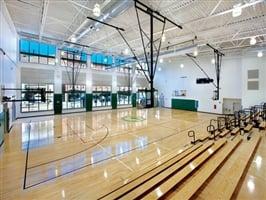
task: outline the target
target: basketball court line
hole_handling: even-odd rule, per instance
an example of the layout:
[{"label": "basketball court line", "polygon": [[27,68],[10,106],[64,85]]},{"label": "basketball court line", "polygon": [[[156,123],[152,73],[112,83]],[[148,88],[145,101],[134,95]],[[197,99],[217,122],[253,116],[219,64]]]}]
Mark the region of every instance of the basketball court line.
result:
[{"label": "basketball court line", "polygon": [[[70,171],[66,172],[62,174],[60,174],[54,177],[47,179],[44,180],[28,186],[24,185],[26,186],[22,189],[28,189],[30,188],[44,183],[58,178],[72,173],[78,171],[94,164],[96,164],[109,160],[114,159],[118,159],[119,156],[123,155],[128,153],[139,149],[151,145],[149,144],[154,144],[154,142],[157,142],[162,141],[168,138],[178,134],[194,127],[198,126],[198,124],[190,127],[169,135],[164,137],[162,137],[156,140],[149,142],[146,144],[142,146],[138,146],[122,153],[114,155],[111,156],[102,160],[100,160],[96,162],[87,164]],[[24,177],[24,180],[26,183],[25,179]],[[99,145],[101,144],[96,144]],[[120,161],[122,162],[121,159]],[[55,161],[50,161],[53,162]],[[36,165],[35,167],[37,167]],[[28,169],[30,169],[29,167]]]}]

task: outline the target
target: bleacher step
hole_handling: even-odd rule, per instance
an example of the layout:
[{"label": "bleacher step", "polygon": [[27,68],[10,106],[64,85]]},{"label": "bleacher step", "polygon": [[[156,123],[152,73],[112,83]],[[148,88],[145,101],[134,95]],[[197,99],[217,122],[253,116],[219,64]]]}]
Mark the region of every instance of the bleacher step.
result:
[{"label": "bleacher step", "polygon": [[196,175],[187,182],[186,183],[180,190],[176,191],[171,194],[166,198],[173,199],[180,199],[184,200],[189,199],[194,195],[214,173],[223,163],[225,161],[238,146],[242,141],[243,139],[239,137],[233,141],[234,142],[229,143],[224,147],[222,151],[220,151],[212,158],[206,163],[204,165],[197,173]]},{"label": "bleacher step", "polygon": [[[202,154],[195,159],[187,165],[180,171],[169,178],[152,190],[146,195],[142,198],[145,199],[155,199],[164,198],[164,197],[168,192],[172,190],[185,179],[195,172],[199,167],[221,149],[227,142],[225,139],[221,139],[215,143],[212,147],[208,149]],[[143,197],[141,196],[134,196],[137,197]],[[133,198],[127,198],[130,199],[135,199]]]},{"label": "bleacher step", "polygon": [[[141,184],[153,177],[157,174],[168,168],[183,159],[187,157],[191,154],[196,151],[204,145],[202,144],[196,144],[198,145],[194,145],[187,149],[181,152],[172,153],[168,156],[165,156],[161,161],[160,159],[161,163],[162,164],[158,165],[155,164],[138,171],[130,176],[125,184],[121,186],[121,184],[114,187],[115,189],[108,193],[100,197],[99,199],[114,199],[118,198],[122,195],[125,194]],[[204,149],[214,144],[210,142],[207,144],[205,144]]]},{"label": "bleacher step", "polygon": [[259,128],[259,129],[264,130],[266,127],[266,121],[264,121],[260,123]]},{"label": "bleacher step", "polygon": [[250,132],[252,130],[253,126],[254,125],[249,124],[244,128],[244,132]]},{"label": "bleacher step", "polygon": [[[155,176],[151,177],[146,177],[148,178],[146,181],[140,180],[140,182],[134,187],[127,191],[127,193],[120,194],[119,199],[135,199],[139,198],[151,190],[157,185],[166,180],[170,177],[177,173],[185,167],[186,165],[199,157],[210,148],[213,147],[213,142],[210,141],[204,144],[197,150],[193,152],[183,159],[166,169],[165,169]],[[112,197],[108,199],[115,199]]]},{"label": "bleacher step", "polygon": [[230,130],[224,129],[219,135],[219,137],[225,137],[229,132],[230,134]]},{"label": "bleacher step", "polygon": [[256,132],[256,134],[248,141],[243,142],[236,151],[222,167],[219,171],[218,174],[214,176],[212,180],[208,183],[204,189],[199,195],[200,198],[207,199],[205,198],[212,199],[220,199],[218,200],[227,199],[231,199],[236,189],[239,188],[239,183],[240,185],[242,176],[246,173],[244,173],[247,168],[252,157],[256,151],[257,146],[258,146],[261,139],[260,133]]},{"label": "bleacher step", "polygon": [[235,128],[231,131],[231,135],[235,135],[241,130],[239,129],[241,128],[237,127]]}]

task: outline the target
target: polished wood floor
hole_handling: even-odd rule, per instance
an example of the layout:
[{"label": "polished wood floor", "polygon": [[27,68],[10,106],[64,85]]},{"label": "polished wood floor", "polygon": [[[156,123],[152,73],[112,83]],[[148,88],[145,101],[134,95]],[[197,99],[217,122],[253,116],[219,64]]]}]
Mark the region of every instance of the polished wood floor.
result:
[{"label": "polished wood floor", "polygon": [[[0,178],[1,182],[0,189],[0,199],[96,199],[102,196],[127,182],[128,177],[142,169],[152,165],[174,150],[182,151],[190,145],[190,139],[187,135],[188,130],[192,129],[198,132],[206,132],[206,127],[210,119],[215,118],[215,115],[185,111],[158,108],[156,109],[123,109],[93,112],[46,117],[24,119],[17,122],[10,133],[5,136],[5,142],[1,148],[0,157]],[[266,141],[264,132],[260,133],[263,137],[236,197],[238,199],[266,199],[265,185],[266,177]],[[124,116],[134,116],[143,117],[144,121],[132,122],[122,120]],[[201,199],[207,199],[210,192],[207,187],[196,198]],[[216,184],[219,188],[219,179],[224,177],[220,176],[214,179],[208,184]]]}]

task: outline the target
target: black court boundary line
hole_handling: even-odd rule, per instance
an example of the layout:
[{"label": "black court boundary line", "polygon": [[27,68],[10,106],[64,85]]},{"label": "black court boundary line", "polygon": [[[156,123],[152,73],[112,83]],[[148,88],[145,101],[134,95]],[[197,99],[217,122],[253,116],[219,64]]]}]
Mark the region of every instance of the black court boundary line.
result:
[{"label": "black court boundary line", "polygon": [[42,166],[43,165],[44,165],[54,162],[65,159],[66,158],[68,158],[74,156],[78,154],[86,151],[96,146],[102,142],[102,141],[106,139],[109,134],[109,132],[107,132],[103,138],[93,145],[87,148],[73,154],[63,157],[50,161],[36,165],[30,167],[27,169],[31,169]]},{"label": "black court boundary line", "polygon": [[[197,125],[199,124],[195,125],[186,129],[180,131],[176,133],[174,133],[170,135],[157,139],[159,140],[152,141],[148,143],[145,145],[138,147],[136,147],[128,151],[123,152],[123,153],[111,156],[105,159],[101,160],[97,162],[87,164],[83,166],[70,171],[59,175],[55,177],[50,178],[39,182],[25,187],[25,189],[28,189],[33,187],[47,182],[58,178],[72,173],[80,170],[92,165],[100,163],[114,158],[138,149],[140,149],[154,143],[155,142],[161,141],[168,138],[178,134],[192,128],[196,126],[199,126]],[[206,121],[208,121],[207,119]]]},{"label": "black court boundary line", "polygon": [[[78,154],[86,151],[96,146],[102,142],[102,141],[106,139],[109,134],[107,135],[106,135],[102,138],[96,143],[88,148],[85,149],[70,155],[53,160],[29,167],[28,169],[30,169],[42,166],[43,165],[44,165],[61,160],[62,160],[69,157],[74,156]],[[167,128],[175,131],[179,131],[175,128],[171,128],[166,126],[162,126],[163,128]],[[73,135],[77,135],[72,127],[68,125],[68,123],[67,122],[67,126],[69,126],[75,134],[70,134]],[[188,128],[189,129],[199,125],[199,123]],[[137,131],[145,129],[148,127],[144,127],[136,130],[139,130]],[[161,122],[163,123],[159,123],[158,125],[161,125],[169,122]],[[80,138],[80,139],[84,144],[88,142],[89,141],[84,142],[84,140]],[[87,125],[86,125],[89,129],[94,130],[95,130]],[[188,129],[184,129],[178,132],[182,132]],[[120,134],[118,135],[114,135],[114,137],[117,136],[122,135]],[[130,134],[130,131],[126,132],[129,134]],[[208,120],[206,120],[201,121],[204,122]],[[134,136],[137,137],[137,135]],[[157,125],[156,123],[155,125]],[[102,126],[101,128],[103,128]],[[127,153],[126,151],[125,153]]]},{"label": "black court boundary line", "polygon": [[28,137],[27,149],[26,154],[25,166],[24,177],[23,185],[23,189],[26,189],[27,172],[28,161],[29,153],[30,138],[31,124],[30,126],[31,120],[28,124],[29,128]]}]

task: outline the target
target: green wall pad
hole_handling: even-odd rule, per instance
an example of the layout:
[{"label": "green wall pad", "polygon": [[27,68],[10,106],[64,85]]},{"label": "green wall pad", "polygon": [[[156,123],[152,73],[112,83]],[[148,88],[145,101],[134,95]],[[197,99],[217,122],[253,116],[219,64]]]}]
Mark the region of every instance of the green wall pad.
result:
[{"label": "green wall pad", "polygon": [[111,102],[112,106],[112,109],[116,109],[117,107],[117,93],[112,93],[112,98]]},{"label": "green wall pad", "polygon": [[132,97],[131,101],[132,99],[132,106],[135,107],[136,107],[136,103],[137,105],[136,100],[136,93],[132,93],[131,99]]},{"label": "green wall pad", "polygon": [[86,111],[92,111],[93,96],[92,94],[86,94]]},{"label": "green wall pad", "polygon": [[0,115],[0,147],[4,141],[4,125],[5,121],[4,116],[4,112],[1,112]]},{"label": "green wall pad", "polygon": [[188,110],[191,111],[197,111],[198,107],[198,101],[194,100],[186,99],[172,99],[171,106],[174,109]]},{"label": "green wall pad", "polygon": [[54,94],[54,114],[62,114],[62,94]]}]

